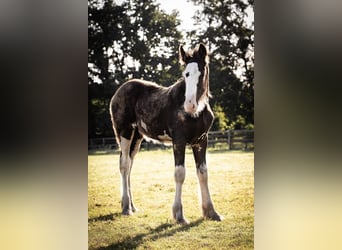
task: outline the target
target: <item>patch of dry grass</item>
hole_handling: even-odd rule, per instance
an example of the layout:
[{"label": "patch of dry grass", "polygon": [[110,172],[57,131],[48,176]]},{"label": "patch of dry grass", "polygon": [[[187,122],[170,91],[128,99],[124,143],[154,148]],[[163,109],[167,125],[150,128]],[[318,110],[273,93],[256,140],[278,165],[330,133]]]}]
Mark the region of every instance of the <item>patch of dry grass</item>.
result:
[{"label": "patch of dry grass", "polygon": [[222,151],[212,151],[207,154],[207,159],[209,175],[209,186],[214,204],[217,212],[224,216],[225,220],[221,222],[208,221],[201,218],[201,212],[198,197],[198,185],[194,160],[190,151],[186,152],[186,164],[187,170],[186,177],[183,187],[183,207],[185,216],[190,221],[190,225],[175,225],[172,219],[171,209],[174,198],[175,186],[173,176],[173,155],[170,150],[140,151],[135,159],[131,177],[132,187],[135,204],[140,211],[129,217],[121,215],[120,192],[119,154],[101,155],[88,155],[88,241],[89,249],[244,249],[253,249],[254,225],[254,152]]}]

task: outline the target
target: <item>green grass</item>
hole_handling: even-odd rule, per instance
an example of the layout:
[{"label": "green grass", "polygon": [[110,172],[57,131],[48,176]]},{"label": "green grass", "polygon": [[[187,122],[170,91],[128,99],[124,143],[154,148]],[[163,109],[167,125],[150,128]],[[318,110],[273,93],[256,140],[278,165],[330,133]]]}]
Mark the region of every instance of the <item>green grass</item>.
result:
[{"label": "green grass", "polygon": [[190,221],[190,225],[176,225],[172,219],[171,210],[175,192],[173,158],[171,150],[140,151],[135,159],[131,177],[132,187],[135,204],[140,210],[132,216],[121,216],[120,190],[119,154],[88,155],[88,241],[89,249],[254,249],[254,152],[220,151],[209,151],[207,155],[209,178],[209,186],[216,211],[226,218],[221,222],[202,220],[198,197],[198,186],[194,160],[188,149],[186,155],[186,177],[183,187],[183,206],[185,217]]}]

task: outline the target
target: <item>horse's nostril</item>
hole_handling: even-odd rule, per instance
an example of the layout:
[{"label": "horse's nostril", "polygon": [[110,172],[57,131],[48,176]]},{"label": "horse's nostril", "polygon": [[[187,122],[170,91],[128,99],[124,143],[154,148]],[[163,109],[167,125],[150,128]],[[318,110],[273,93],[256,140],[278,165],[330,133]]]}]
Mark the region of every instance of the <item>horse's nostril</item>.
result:
[{"label": "horse's nostril", "polygon": [[192,108],[194,109],[195,107],[194,103]]}]

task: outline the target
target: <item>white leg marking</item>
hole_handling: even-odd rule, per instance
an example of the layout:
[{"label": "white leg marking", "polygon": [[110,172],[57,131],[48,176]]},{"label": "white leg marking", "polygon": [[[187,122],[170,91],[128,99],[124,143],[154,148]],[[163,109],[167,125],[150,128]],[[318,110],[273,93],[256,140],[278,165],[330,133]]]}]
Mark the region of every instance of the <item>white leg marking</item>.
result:
[{"label": "white leg marking", "polygon": [[205,218],[209,218],[213,220],[221,221],[222,217],[218,214],[217,214],[215,210],[211,199],[209,190],[208,185],[208,178],[207,167],[205,163],[202,163],[198,169],[197,170],[197,174],[199,182],[201,193],[202,203],[202,207],[203,215]]},{"label": "white leg marking", "polygon": [[122,185],[121,194],[122,192],[122,206],[123,214],[130,214],[131,212],[131,207],[130,203],[131,203],[129,192],[129,175],[131,164],[131,159],[129,155],[130,145],[131,141],[124,138],[125,137],[120,137],[121,154],[120,161],[120,169]]},{"label": "white leg marking", "polygon": [[175,199],[175,203],[180,204],[181,204],[181,200],[182,186],[184,182],[185,178],[185,167],[181,165],[180,166],[176,166],[175,170],[175,174],[176,190]]},{"label": "white leg marking", "polygon": [[197,171],[197,174],[199,182],[201,193],[202,202],[202,206],[208,204],[212,203],[211,200],[211,199],[208,186],[208,178],[207,167],[205,163],[202,163]]},{"label": "white leg marking", "polygon": [[133,196],[131,191],[130,178],[131,171],[133,163],[134,158],[138,151],[139,151],[141,142],[142,142],[142,139],[138,139],[136,142],[135,146],[131,154],[131,160],[129,172],[128,177],[128,184],[129,194],[131,202],[131,207],[133,212],[136,212],[137,210],[137,209],[134,204],[133,200]]},{"label": "white leg marking", "polygon": [[175,176],[174,174],[176,185],[176,189],[175,198],[173,206],[173,216],[177,223],[187,224],[189,222],[184,218],[183,214],[182,201],[181,197],[182,193],[182,186],[184,182],[185,178],[185,167],[182,165],[180,165],[175,167]]}]

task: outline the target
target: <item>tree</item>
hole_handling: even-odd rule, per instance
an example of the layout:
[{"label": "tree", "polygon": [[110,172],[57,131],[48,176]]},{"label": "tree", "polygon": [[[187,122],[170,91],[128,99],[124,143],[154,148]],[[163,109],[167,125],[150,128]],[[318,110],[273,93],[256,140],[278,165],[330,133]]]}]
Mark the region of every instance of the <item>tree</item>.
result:
[{"label": "tree", "polygon": [[89,127],[88,137],[109,136],[113,135],[108,109],[109,102],[112,95],[121,84],[130,78],[142,78],[155,81],[163,85],[169,85],[176,81],[180,73],[180,67],[178,63],[178,55],[174,52],[178,50],[179,42],[182,38],[181,33],[176,29],[179,24],[178,13],[174,11],[170,16],[159,9],[159,5],[153,0],[140,1],[136,0],[125,1],[121,5],[117,5],[113,0],[89,0],[88,5],[88,118]]},{"label": "tree", "polygon": [[[175,82],[181,74],[181,70],[177,54],[178,48],[183,39],[181,33],[176,29],[180,22],[176,11],[169,15],[162,11],[154,0],[139,1],[135,0],[127,0],[119,5],[112,0],[88,0],[88,132],[88,137],[113,136],[108,107],[111,96],[121,84],[130,78],[143,78],[167,86]],[[254,31],[253,25],[247,25],[245,18],[248,9],[253,5],[253,1],[233,0],[191,0],[196,4],[203,7],[203,11],[195,13],[195,19],[199,28],[187,34],[194,46],[200,42],[204,42],[209,45],[212,56],[210,60],[210,88],[214,98],[210,101],[220,120],[215,123],[218,129],[233,128],[244,128],[251,127],[254,122]]]},{"label": "tree", "polygon": [[222,108],[228,120],[230,127],[241,128],[251,127],[254,122],[254,24],[249,25],[246,21],[247,9],[253,7],[254,0],[245,1],[241,0],[191,0],[197,5],[202,6],[202,11],[197,11],[194,17],[196,21],[197,29],[186,34],[191,38],[193,43],[200,41],[206,42],[209,46],[212,56],[210,60],[210,87],[214,97],[213,102],[214,106]]}]

